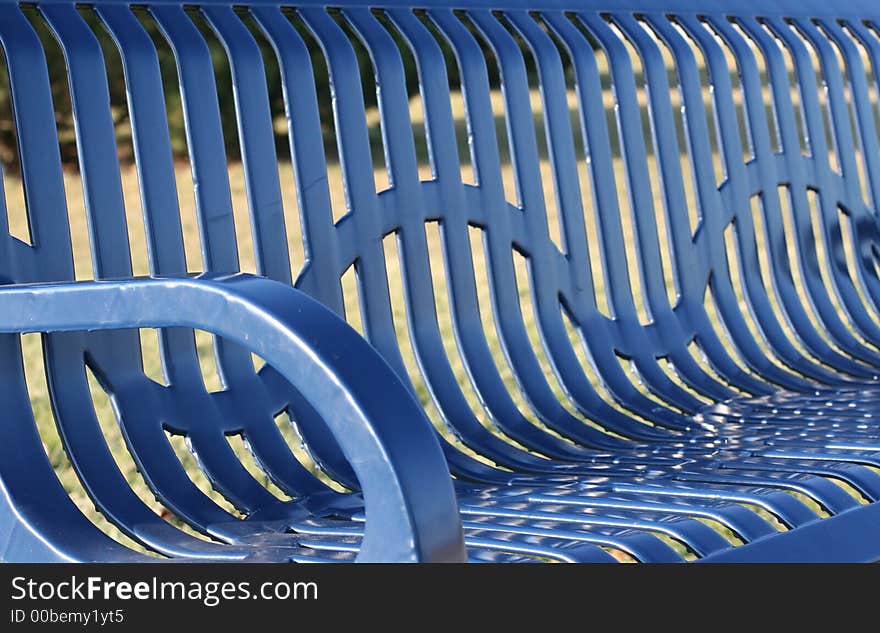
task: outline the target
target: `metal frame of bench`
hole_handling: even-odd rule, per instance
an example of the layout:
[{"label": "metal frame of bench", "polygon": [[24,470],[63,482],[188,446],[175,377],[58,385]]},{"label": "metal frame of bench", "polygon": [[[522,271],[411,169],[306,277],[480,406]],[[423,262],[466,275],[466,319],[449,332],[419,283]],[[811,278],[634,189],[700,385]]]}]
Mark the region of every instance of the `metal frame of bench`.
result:
[{"label": "metal frame of bench", "polygon": [[[102,515],[126,535],[162,556],[192,560],[609,561],[617,551],[641,561],[880,560],[880,428],[877,424],[880,284],[878,275],[880,8],[873,2],[628,0],[470,1],[454,10],[445,2],[370,2],[298,3],[282,12],[277,2],[254,0],[234,4],[251,16],[247,25],[230,4],[207,1],[195,5],[229,56],[258,277],[238,273],[240,267],[214,70],[205,38],[178,2],[146,3],[176,59],[193,179],[204,275],[189,276],[156,46],[126,1],[90,4],[118,47],[124,70],[152,279],[134,279],[104,58],[98,39],[73,3],[49,0],[35,4],[65,55],[96,282],[75,282],[70,230],[49,76],[42,43],[18,2],[0,0],[0,38],[8,70],[32,244],[6,234],[0,239],[2,400],[7,416],[0,426],[0,556],[7,560],[154,560],[110,538],[76,508],[53,471],[35,424],[22,365],[19,333],[42,331],[46,374],[59,433],[79,480]],[[256,34],[270,43],[279,62],[307,262],[291,272],[265,70]],[[197,538],[156,514],[133,492],[103,439],[86,378],[87,366],[110,396],[129,451],[149,488],[175,518],[208,538]],[[409,333],[421,380],[455,442],[434,431],[419,401],[396,334],[382,240],[393,233],[399,246]],[[334,222],[311,54],[302,32],[319,45],[332,82],[334,124],[348,210]],[[482,231],[498,339],[525,406],[503,379],[483,329],[469,229]],[[388,189],[377,193],[355,38],[368,51],[377,85]],[[439,222],[455,341],[440,333],[425,222]],[[432,178],[420,177],[400,41],[416,61]],[[504,117],[518,200],[505,197],[487,59],[490,55],[502,79]],[[476,184],[463,183],[448,84],[451,62],[460,77]],[[198,489],[172,451],[165,431],[182,434],[210,482],[246,519],[234,517]],[[295,459],[274,423],[278,411],[289,411],[313,460],[326,475],[355,493],[337,493]],[[202,379],[192,327],[213,333],[224,390],[211,394]],[[165,386],[144,375],[137,328],[159,328]],[[292,501],[280,501],[247,472],[225,439],[242,434],[258,465]],[[355,266],[366,341],[345,324],[341,276]],[[551,178],[542,175],[526,56],[537,69]],[[522,314],[514,254],[526,258],[540,345],[533,345]],[[609,317],[598,308],[584,212],[595,214]],[[617,129],[609,129],[595,45],[608,59]],[[625,235],[612,138],[618,138],[634,236]],[[573,91],[592,198],[584,200],[569,99]],[[552,184],[562,230],[561,249],[551,239],[544,190]],[[690,161],[699,224],[690,226],[681,154]],[[633,53],[642,69],[651,134],[644,135]],[[648,324],[641,321],[629,266],[635,254]],[[467,386],[457,379],[450,363],[450,342],[467,369]],[[672,75],[680,92],[683,140],[674,124]],[[675,301],[664,276],[664,249],[673,268]],[[755,243],[762,230],[771,244],[764,257]],[[475,413],[464,393],[474,391],[484,411]],[[787,192],[790,217],[776,194]],[[256,372],[250,353],[267,360]],[[764,225],[755,227],[755,199]]]}]

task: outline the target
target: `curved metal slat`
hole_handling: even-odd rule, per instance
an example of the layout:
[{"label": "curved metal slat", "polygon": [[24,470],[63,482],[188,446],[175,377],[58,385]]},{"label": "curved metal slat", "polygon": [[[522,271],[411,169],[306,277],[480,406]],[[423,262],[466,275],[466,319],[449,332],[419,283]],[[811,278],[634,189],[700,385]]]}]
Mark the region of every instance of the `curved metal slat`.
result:
[{"label": "curved metal slat", "polygon": [[[522,202],[530,208],[518,214],[505,199],[497,137],[495,132],[486,64],[477,41],[460,20],[450,12],[431,13],[431,17],[448,40],[457,57],[466,101],[474,168],[480,190],[485,194],[491,206],[485,210],[491,220],[484,233],[493,312],[499,339],[506,358],[519,386],[533,410],[543,423],[564,435],[580,424],[558,401],[553,394],[528,338],[519,298],[513,259],[514,244],[510,234],[511,225],[524,219],[527,231],[543,237],[547,235],[546,216],[542,208],[536,208],[524,198]],[[507,97],[505,115],[513,144],[534,143],[534,133],[529,115],[530,130],[526,132],[520,105],[510,109],[515,100]],[[507,46],[506,53],[499,53],[503,74],[515,73],[515,77],[503,79],[521,87],[522,77],[520,52]],[[532,284],[533,289],[543,286],[542,292],[549,292],[558,285],[552,272],[545,266],[530,266],[531,273],[540,275],[542,281]],[[501,28],[491,14],[472,16],[478,26],[489,27],[495,32]],[[563,332],[559,311],[554,309],[552,314],[538,316],[539,323],[548,324],[548,318],[556,320],[555,341]],[[520,189],[526,192],[531,185],[523,185],[524,173],[517,175]],[[517,69],[504,71],[505,64],[514,64]],[[527,173],[534,179],[534,169],[525,167]],[[545,306],[541,311],[549,311],[553,304]],[[506,306],[518,306],[515,311]]]},{"label": "curved metal slat", "polygon": [[[743,158],[743,141],[737,132],[739,128],[734,108],[733,89],[723,51],[718,43],[699,20],[688,16],[681,19],[683,26],[699,45],[706,57],[713,84],[713,96],[720,137],[720,149],[723,157],[729,190],[734,197],[736,206],[744,210],[751,208],[747,173]],[[832,384],[840,382],[841,378],[802,356],[787,336],[772,309],[768,289],[763,286],[753,223],[751,214],[744,211],[736,215],[735,225],[739,260],[743,269],[742,278],[750,308],[756,315],[758,324],[771,347],[785,365],[809,378]]]},{"label": "curved metal slat", "polygon": [[[809,149],[814,161],[814,177],[816,181],[822,229],[834,289],[843,309],[852,317],[857,319],[864,311],[852,285],[844,255],[839,223],[837,204],[843,193],[835,185],[830,162],[830,154],[826,139],[826,130],[817,91],[809,88],[816,85],[815,71],[805,43],[787,23],[770,19],[767,24],[791,54],[798,83],[802,111],[809,137]],[[830,81],[827,59],[822,64],[823,80]],[[839,99],[830,99],[835,114],[839,116]],[[838,157],[840,151],[853,151],[851,141],[848,146],[836,147]],[[856,346],[851,335],[847,331],[843,336],[844,341]],[[837,134],[840,127],[839,121],[832,123]],[[841,338],[839,327],[834,330],[836,338]],[[857,320],[856,325],[861,327]]]},{"label": "curved metal slat", "polygon": [[[640,56],[645,70],[648,107],[663,200],[665,219],[670,235],[676,278],[688,280],[692,290],[686,292],[690,297],[701,293],[695,286],[706,277],[693,265],[694,257],[686,215],[677,211],[687,207],[679,159],[680,152],[675,133],[676,129],[669,97],[670,91],[665,76],[665,64],[658,47],[633,17],[626,14],[618,14],[612,19],[631,41]],[[695,328],[688,323],[670,323],[673,316],[670,310],[665,309],[665,303],[660,303],[660,311],[653,309],[654,319],[662,337],[667,340],[681,342],[668,350],[669,357],[680,376],[691,388],[715,400],[727,400],[738,393],[704,372],[683,346],[689,332]],[[652,253],[648,259],[649,266],[663,273],[658,253]],[[659,249],[663,248],[655,225],[648,239]],[[690,267],[683,262],[691,262]]]},{"label": "curved metal slat", "polygon": [[[841,344],[850,355],[844,356],[831,347],[814,328],[806,312],[809,308],[801,304],[784,247],[791,238],[785,235],[781,207],[777,189],[778,183],[791,182],[785,190],[791,202],[797,242],[806,242],[805,247],[798,250],[807,259],[799,264],[808,273],[801,276],[805,281],[811,302],[819,314],[826,332],[836,335],[844,325],[832,305],[819,275],[815,274],[815,259],[810,259],[815,252],[815,244],[810,243],[811,227],[806,185],[795,174],[777,173],[777,162],[770,145],[770,132],[767,126],[758,69],[754,57],[743,40],[726,20],[713,20],[713,24],[735,52],[743,78],[743,89],[750,141],[758,168],[761,191],[761,207],[767,231],[767,240],[772,244],[781,244],[780,248],[769,249],[775,291],[780,297],[790,323],[804,345],[823,362],[831,364],[852,375],[865,379],[871,375],[867,368],[854,361],[850,356],[865,357],[866,353],[848,332],[842,336]],[[792,153],[786,153],[789,159],[793,159]]]},{"label": "curved metal slat", "polygon": [[[95,36],[72,6],[42,7],[48,23],[53,29],[66,56],[74,114],[96,277],[132,275],[118,161],[102,52]],[[151,513],[145,514],[142,505],[133,495],[114,465],[93,410],[90,393],[84,379],[84,353],[88,353],[115,383],[124,383],[127,375],[137,381],[140,354],[136,333],[129,331],[89,339],[86,344],[58,336],[47,343],[47,374],[62,437],[85,486],[108,515],[130,526],[138,524],[132,517],[139,515],[146,525],[156,517]],[[147,454],[160,455],[165,438],[155,417],[162,407],[154,400],[150,422],[142,421],[137,428],[147,439],[129,444],[143,449],[134,453],[137,460]],[[193,486],[178,462],[176,482],[169,489]],[[138,395],[139,407],[150,400],[146,392]],[[215,506],[209,502],[203,507],[209,514]],[[199,504],[191,504],[190,512],[195,511]]]},{"label": "curved metal slat", "polygon": [[312,65],[306,45],[286,17],[277,8],[253,7],[252,12],[257,23],[267,36],[278,56],[294,167],[303,229],[306,262],[303,269],[310,272],[306,277],[313,281],[307,290],[338,313],[342,314],[342,294],[337,272],[340,268],[337,242],[333,235],[332,212],[327,176],[327,169]]},{"label": "curved metal slat", "polygon": [[[43,548],[37,546],[38,536],[29,541],[26,530],[17,529],[16,517],[20,517],[40,532],[51,534],[66,545],[65,550],[46,555],[46,559],[65,560],[69,558],[136,560],[143,559],[104,535],[75,506],[61,484],[46,456],[31,409],[21,363],[22,351],[17,335],[4,335],[2,341],[3,402],[8,411],[17,411],[15,419],[2,426],[2,492],[0,500],[4,507],[0,524],[4,546],[2,557],[7,560],[24,560]],[[19,260],[11,270],[31,281],[43,275],[51,279],[70,279],[73,274],[66,206],[46,58],[38,37],[17,7],[5,5],[0,8],[0,39],[6,59],[31,231],[36,251],[53,248],[55,255],[26,260],[19,252]]]},{"label": "curved metal slat", "polygon": [[[681,426],[681,421],[673,411],[659,406],[655,400],[648,399],[635,388],[623,372],[615,355],[618,350],[628,354],[634,349],[649,347],[642,328],[638,325],[630,282],[627,273],[627,265],[610,141],[603,104],[601,100],[602,90],[595,58],[587,40],[563,15],[545,15],[549,24],[562,40],[572,58],[577,80],[580,114],[586,150],[589,154],[592,180],[593,204],[599,231],[605,285],[615,317],[614,328],[607,333],[600,330],[594,315],[584,315],[581,332],[585,339],[591,356],[608,388],[619,404],[650,420],[656,420],[667,426]],[[615,332],[614,348],[609,350],[606,335]]]},{"label": "curved metal slat", "polygon": [[286,240],[277,238],[286,234],[272,124],[265,70],[260,50],[252,35],[229,7],[207,5],[201,10],[222,42],[230,59],[243,164],[249,201],[252,230],[258,274],[289,284],[291,280],[290,259]]},{"label": "curved metal slat", "polygon": [[[709,135],[701,94],[702,89],[696,57],[682,35],[665,16],[647,16],[646,21],[668,47],[674,60],[682,99],[683,118],[691,171],[694,181],[697,208],[700,218],[697,231],[714,232],[716,219],[721,216],[714,175],[710,173],[712,163]],[[737,365],[711,325],[710,318],[699,301],[709,285],[711,293],[731,297],[733,292],[731,288],[718,284],[729,277],[726,258],[720,257],[717,250],[711,251],[707,239],[695,242],[693,248],[684,248],[678,243],[683,241],[684,227],[673,231],[674,248],[677,256],[687,261],[695,260],[700,262],[700,270],[707,270],[706,276],[695,274],[685,262],[680,267],[685,290],[680,299],[682,305],[696,304],[689,312],[694,322],[695,336],[713,368],[733,384],[749,392],[758,393],[770,393],[764,372],[746,373]],[[762,356],[750,335],[743,336],[742,316],[727,309],[725,316],[736,315],[739,319],[729,325],[732,341],[750,368],[754,368],[755,358]],[[682,178],[677,161],[665,168],[673,171],[673,183],[678,183]],[[681,192],[676,197],[680,202],[670,201],[668,216],[676,215],[675,209],[680,208]],[[766,359],[759,359],[758,365],[767,365]],[[740,346],[746,341],[745,350]]]},{"label": "curved metal slat", "polygon": [[[583,208],[576,167],[576,158],[563,69],[559,53],[550,39],[532,18],[522,13],[510,13],[507,17],[532,50],[537,62],[551,164],[557,196],[557,207],[561,216],[567,262],[575,292],[567,301],[578,315],[587,314],[590,321],[600,318],[596,306],[596,290],[593,286]],[[641,437],[633,423],[607,405],[586,378],[574,351],[565,340],[560,341],[558,334],[559,324],[557,319],[544,310],[543,319],[552,323],[555,331],[547,336],[553,366],[568,395],[584,414],[610,430],[635,438]],[[539,304],[549,300],[545,292],[543,297],[535,297]],[[581,437],[566,430],[574,440],[585,441]],[[550,297],[549,302],[552,307],[556,302]]]},{"label": "curved metal slat", "polygon": [[[400,199],[398,241],[401,251],[404,281],[406,288],[407,316],[419,365],[440,408],[451,426],[464,435],[471,435],[477,449],[492,450],[493,438],[473,416],[462,394],[446,356],[438,326],[424,225],[425,220],[421,213],[425,206],[422,201],[402,63],[393,41],[369,12],[352,10],[344,12],[368,47],[377,71],[377,85],[381,86],[380,105],[390,183]],[[517,427],[507,424],[506,415],[496,416],[497,423],[514,438],[537,450],[559,458],[576,457],[579,449],[544,434],[524,420]],[[540,468],[539,463],[522,456],[519,460],[520,465]]]},{"label": "curved metal slat", "polygon": [[200,232],[203,264],[208,271],[239,271],[238,252],[232,213],[231,195],[226,168],[226,160],[213,67],[207,45],[180,6],[151,6],[150,12],[173,50],[179,78],[183,112],[193,178],[194,193]]}]

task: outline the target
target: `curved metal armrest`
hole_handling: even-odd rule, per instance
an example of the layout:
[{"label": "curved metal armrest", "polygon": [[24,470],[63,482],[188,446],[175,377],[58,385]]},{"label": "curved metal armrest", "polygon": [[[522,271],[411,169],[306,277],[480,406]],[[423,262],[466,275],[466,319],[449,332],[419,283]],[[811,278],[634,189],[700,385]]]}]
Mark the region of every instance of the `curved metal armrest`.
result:
[{"label": "curved metal armrest", "polygon": [[362,561],[463,561],[464,557],[462,530],[450,474],[433,430],[422,409],[379,354],[338,316],[305,294],[281,283],[248,275],[148,278],[107,281],[12,285],[0,289],[0,333],[83,331],[151,327],[188,327],[202,329],[232,340],[263,358],[300,391],[327,424],[355,472],[362,487],[366,508],[365,533],[358,559]]}]

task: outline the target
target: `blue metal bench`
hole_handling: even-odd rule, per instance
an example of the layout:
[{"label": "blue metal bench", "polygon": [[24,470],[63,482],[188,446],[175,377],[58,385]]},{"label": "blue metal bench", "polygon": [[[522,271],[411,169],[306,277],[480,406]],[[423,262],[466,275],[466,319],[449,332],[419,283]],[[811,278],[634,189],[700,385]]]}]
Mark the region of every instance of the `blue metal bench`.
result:
[{"label": "blue metal bench", "polygon": [[[22,368],[21,333],[40,332],[53,413],[66,455],[99,515],[144,550],[174,559],[280,561],[614,561],[880,560],[880,335],[878,274],[880,9],[875,1],[618,0],[466,2],[452,10],[444,0],[337,3],[333,10],[309,0],[281,8],[272,0],[182,5],[166,0],[136,6],[114,0],[78,8],[68,0],[44,0],[29,8],[0,0],[0,36],[11,92],[31,243],[5,233],[0,240],[1,304],[0,558],[11,561],[137,561],[155,558],[104,530],[72,501],[46,456]],[[50,69],[36,25],[50,29],[65,56],[95,281],[76,281]],[[122,58],[151,278],[134,278],[105,59],[94,28],[107,29]],[[257,275],[242,274],[209,32],[225,49],[231,72]],[[135,492],[115,460],[96,416],[86,367],[109,395],[130,456],[166,513],[159,514]],[[193,183],[176,182],[155,34],[175,59]],[[299,214],[284,206],[265,67],[269,55],[279,66]],[[186,260],[178,187],[192,187],[202,263]],[[169,443],[168,434],[184,436],[204,475],[238,515],[198,488]],[[212,332],[223,390],[205,387],[193,330]],[[160,328],[163,381],[145,374],[138,329]],[[229,446],[230,435],[243,436],[258,467],[289,499],[272,494]],[[293,420],[317,472],[289,447],[274,420],[284,410]],[[307,263],[292,270],[287,236],[292,222],[301,223]],[[360,314],[346,313],[341,278],[356,271]],[[320,110],[316,78],[324,67],[332,84],[332,121]],[[337,153],[347,208],[334,204],[330,151]],[[402,281],[390,274],[387,236],[397,241]],[[363,76],[376,78],[378,115],[365,102]],[[465,104],[466,145],[453,106],[452,94]],[[379,116],[380,139],[370,135],[369,116]],[[426,226],[440,232],[440,247],[430,246]],[[363,339],[344,319],[363,321]],[[452,329],[439,325],[444,301]],[[425,412],[434,406],[440,433]],[[329,125],[337,148],[323,142]]]}]

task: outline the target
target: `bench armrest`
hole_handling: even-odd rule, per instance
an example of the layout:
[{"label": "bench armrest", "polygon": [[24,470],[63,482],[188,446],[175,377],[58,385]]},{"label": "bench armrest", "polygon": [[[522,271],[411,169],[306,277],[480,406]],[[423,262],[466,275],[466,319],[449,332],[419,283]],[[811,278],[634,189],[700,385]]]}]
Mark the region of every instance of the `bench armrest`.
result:
[{"label": "bench armrest", "polygon": [[200,329],[228,339],[259,355],[298,389],[325,421],[359,479],[365,500],[366,524],[359,561],[464,561],[464,550],[461,524],[449,471],[431,425],[420,406],[380,355],[338,316],[307,295],[288,286],[259,277],[239,274],[223,276],[141,278],[125,280],[11,285],[0,288],[0,333],[87,331],[134,328],[187,327]]}]

